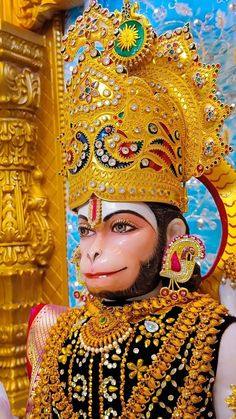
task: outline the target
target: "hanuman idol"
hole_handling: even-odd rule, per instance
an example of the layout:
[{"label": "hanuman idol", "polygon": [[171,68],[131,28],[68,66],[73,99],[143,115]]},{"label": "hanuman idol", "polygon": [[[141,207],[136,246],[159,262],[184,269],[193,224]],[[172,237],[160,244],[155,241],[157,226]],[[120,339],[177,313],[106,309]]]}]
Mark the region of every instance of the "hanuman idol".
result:
[{"label": "hanuman idol", "polygon": [[227,193],[221,183],[214,179],[228,176],[226,185],[235,183],[235,174],[223,157],[231,150],[220,134],[224,120],[230,112],[230,107],[222,103],[216,96],[216,82],[219,66],[201,64],[188,24],[158,37],[147,18],[139,13],[138,5],[125,0],[121,11],[111,13],[94,1],[63,38],[62,52],[66,61],[76,61],[65,91],[65,130],[61,135],[66,157],[65,171],[68,175],[70,208],[78,214],[80,245],[75,251],[74,258],[87,289],[86,302],[79,308],[70,309],[51,305],[42,305],[34,309],[30,322],[28,341],[28,364],[31,376],[31,388],[26,418],[88,418],[157,419],[229,418],[234,413],[224,400],[230,393],[230,387],[236,380],[236,358],[233,352],[236,336],[235,312],[218,303],[209,293],[219,285],[217,281],[224,275],[222,299],[236,300],[235,282],[236,278],[235,257],[229,252],[229,239],[224,241],[212,272],[213,282],[208,281],[208,293],[204,292],[198,263],[205,255],[204,245],[199,238],[191,235],[183,214],[186,210],[188,201],[186,182],[193,176],[200,179],[218,200],[219,207],[224,209],[223,229],[230,235],[233,224],[226,202],[232,202],[236,192],[228,188]]}]

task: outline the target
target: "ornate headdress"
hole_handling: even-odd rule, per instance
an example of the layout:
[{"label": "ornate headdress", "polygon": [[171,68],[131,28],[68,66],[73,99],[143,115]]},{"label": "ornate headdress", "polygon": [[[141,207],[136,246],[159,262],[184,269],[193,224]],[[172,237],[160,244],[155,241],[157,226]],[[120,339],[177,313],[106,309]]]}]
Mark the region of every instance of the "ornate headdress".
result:
[{"label": "ornate headdress", "polygon": [[121,12],[110,13],[93,0],[90,6],[69,30],[67,35],[63,38],[64,45],[62,50],[65,60],[72,62],[79,50],[78,62],[73,69],[71,78],[66,85],[65,106],[66,127],[62,141],[65,145],[67,159],[66,163],[70,188],[69,204],[72,210],[88,200],[93,193],[104,200],[119,201],[153,201],[171,204],[185,211],[187,204],[185,183],[193,176],[198,177],[218,163],[229,149],[220,136],[220,127],[231,109],[217,98],[215,84],[219,66],[201,64],[188,25],[157,37],[146,17],[137,13],[138,5],[125,1]]}]

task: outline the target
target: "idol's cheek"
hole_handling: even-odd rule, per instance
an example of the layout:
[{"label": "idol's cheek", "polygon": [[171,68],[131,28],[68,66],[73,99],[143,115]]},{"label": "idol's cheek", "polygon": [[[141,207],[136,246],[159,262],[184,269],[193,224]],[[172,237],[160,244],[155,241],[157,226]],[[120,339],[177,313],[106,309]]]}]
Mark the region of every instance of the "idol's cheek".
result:
[{"label": "idol's cheek", "polygon": [[156,244],[156,233],[150,229],[147,231],[138,230],[129,234],[106,234],[105,238],[99,235],[81,241],[80,250],[81,248],[81,258],[80,269],[82,273],[90,272],[111,272],[116,271],[126,266],[136,264],[139,268],[140,264],[150,259],[154,251]]},{"label": "idol's cheek", "polygon": [[87,272],[112,272],[117,271],[127,266],[140,258],[139,252],[136,252],[136,249],[133,250],[134,246],[133,239],[131,242],[131,235],[113,234],[109,232],[109,234],[97,234],[89,238],[82,239],[80,244],[81,256],[80,269],[83,274]]}]

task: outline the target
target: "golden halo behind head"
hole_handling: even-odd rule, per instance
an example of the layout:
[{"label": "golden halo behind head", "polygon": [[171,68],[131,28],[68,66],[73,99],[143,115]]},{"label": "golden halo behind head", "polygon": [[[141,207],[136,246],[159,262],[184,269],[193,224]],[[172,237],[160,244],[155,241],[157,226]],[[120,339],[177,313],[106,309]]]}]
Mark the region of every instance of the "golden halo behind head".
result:
[{"label": "golden halo behind head", "polygon": [[187,198],[185,184],[192,176],[198,177],[220,162],[222,158],[229,150],[228,144],[224,144],[219,132],[224,120],[230,112],[230,107],[220,102],[216,96],[216,81],[219,65],[209,65],[201,64],[188,25],[157,37],[146,17],[137,13],[138,5],[125,2],[121,12],[110,13],[107,9],[103,9],[96,1],[92,1],[91,5],[69,30],[63,40],[64,44],[62,51],[66,61],[72,61],[79,50],[78,64],[74,67],[71,78],[66,84],[65,105],[66,130],[62,135],[66,153],[66,167],[70,186],[69,203],[73,210],[84,203],[94,194],[103,199],[113,201],[140,201],[165,203],[177,206],[182,212],[187,210]]}]

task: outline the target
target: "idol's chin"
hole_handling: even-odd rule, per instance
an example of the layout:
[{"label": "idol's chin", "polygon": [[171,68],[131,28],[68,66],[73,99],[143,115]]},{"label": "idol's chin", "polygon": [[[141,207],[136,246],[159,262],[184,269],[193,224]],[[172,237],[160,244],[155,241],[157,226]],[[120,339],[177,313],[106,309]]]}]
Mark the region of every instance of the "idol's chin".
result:
[{"label": "idol's chin", "polygon": [[95,297],[99,298],[108,299],[117,300],[121,298],[121,294],[122,294],[127,290],[119,290],[115,291],[107,289],[103,289],[94,287],[89,287],[87,288],[89,292],[89,293]]},{"label": "idol's chin", "polygon": [[128,300],[132,298],[138,297],[142,295],[142,292],[138,293],[137,292],[134,288],[134,284],[133,286],[127,288],[114,291],[115,290],[105,289],[99,289],[95,287],[89,287],[88,289],[89,293],[93,295],[96,298],[113,301],[123,301]]},{"label": "idol's chin", "polygon": [[93,297],[105,300],[111,300],[115,301],[124,300],[124,295],[126,294],[127,290],[122,290],[114,291],[107,289],[100,289],[93,287],[89,287],[88,290],[89,292]]},{"label": "idol's chin", "polygon": [[108,278],[98,278],[100,279],[95,279],[86,281],[86,287],[90,294],[92,294],[95,298],[96,296],[99,297],[105,295],[111,295],[111,294],[115,296],[118,295],[124,291],[121,289],[115,289],[109,287]]}]

